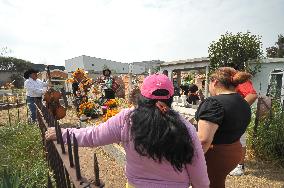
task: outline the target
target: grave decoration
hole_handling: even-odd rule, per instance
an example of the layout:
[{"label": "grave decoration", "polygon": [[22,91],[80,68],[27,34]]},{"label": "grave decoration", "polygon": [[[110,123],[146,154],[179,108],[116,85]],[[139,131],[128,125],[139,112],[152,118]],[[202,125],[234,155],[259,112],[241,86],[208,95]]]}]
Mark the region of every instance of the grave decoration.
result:
[{"label": "grave decoration", "polygon": [[75,97],[79,101],[77,114],[81,121],[99,118],[102,118],[101,121],[105,121],[111,117],[119,113],[120,109],[129,107],[127,102],[123,98],[108,99],[104,98],[102,86],[100,82],[89,77],[87,73],[82,69],[77,69],[72,75],[72,77],[67,79],[66,82],[74,84],[75,82],[78,86]]}]

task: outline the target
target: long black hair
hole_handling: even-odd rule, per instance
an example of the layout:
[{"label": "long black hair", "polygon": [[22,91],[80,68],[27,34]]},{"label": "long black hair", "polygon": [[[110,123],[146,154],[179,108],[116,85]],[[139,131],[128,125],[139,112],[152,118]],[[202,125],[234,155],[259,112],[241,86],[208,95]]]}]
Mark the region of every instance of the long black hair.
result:
[{"label": "long black hair", "polygon": [[[173,98],[165,100],[148,99],[140,95],[138,101],[138,106],[132,113],[130,118],[132,122],[131,131],[131,137],[133,140],[135,149],[140,155],[149,157],[156,161],[161,162],[163,158],[170,162],[174,169],[181,172],[185,164],[191,163],[194,153],[194,149],[192,140],[190,135],[185,124],[181,120],[178,114],[174,111],[170,109],[165,113],[161,112],[155,105],[157,101],[164,102],[170,108]],[[166,96],[169,92],[166,90],[160,90],[152,92],[154,95],[161,96]]]}]

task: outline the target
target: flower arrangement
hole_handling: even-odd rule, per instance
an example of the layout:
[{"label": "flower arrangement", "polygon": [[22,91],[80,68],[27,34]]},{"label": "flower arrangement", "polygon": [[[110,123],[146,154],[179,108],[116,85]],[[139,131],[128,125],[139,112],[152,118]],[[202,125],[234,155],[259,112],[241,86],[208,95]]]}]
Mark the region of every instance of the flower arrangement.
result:
[{"label": "flower arrangement", "polygon": [[114,108],[118,106],[118,103],[117,99],[111,99],[107,100],[104,104],[104,106],[107,106],[108,108],[109,109]]},{"label": "flower arrangement", "polygon": [[81,82],[83,80],[87,79],[88,77],[86,73],[83,69],[78,68],[75,72],[72,73],[72,77],[67,79],[66,82],[68,83]]},{"label": "flower arrangement", "polygon": [[110,118],[114,116],[118,113],[119,113],[119,110],[117,109],[107,109],[107,111],[105,115],[103,116],[103,120],[104,122],[108,120]]},{"label": "flower arrangement", "polygon": [[126,108],[130,108],[132,106],[129,102],[129,101],[123,98],[116,98],[117,104],[118,107],[119,105],[119,108],[123,108],[121,109]]},{"label": "flower arrangement", "polygon": [[74,78],[70,77],[72,78],[69,78],[65,81],[68,83],[74,83],[75,82]]},{"label": "flower arrangement", "polygon": [[82,69],[78,68],[75,72],[72,73],[72,77],[78,81],[80,82],[81,81],[87,78],[87,76],[86,72]]},{"label": "flower arrangement", "polygon": [[81,92],[87,93],[93,84],[93,80],[90,78],[85,78],[85,79],[81,81],[79,85],[79,90],[80,88]]},{"label": "flower arrangement", "polygon": [[89,120],[91,119],[87,117],[97,118],[102,116],[102,121],[107,121],[111,117],[115,116],[119,111],[118,107],[129,107],[129,105],[125,99],[106,99],[101,96],[103,89],[107,84],[111,84],[113,80],[109,80],[110,83],[106,82],[106,80],[94,80],[87,75],[83,69],[78,69],[72,73],[72,77],[66,80],[66,82],[71,83],[78,83],[78,90],[76,91],[77,99],[80,99],[79,103],[80,103],[77,114],[81,121]]},{"label": "flower arrangement", "polygon": [[91,101],[87,102],[85,102],[80,105],[79,108],[79,115],[82,116],[80,115],[85,115],[85,116],[94,118],[100,116],[98,115],[102,115],[102,113],[101,106],[98,104]]}]

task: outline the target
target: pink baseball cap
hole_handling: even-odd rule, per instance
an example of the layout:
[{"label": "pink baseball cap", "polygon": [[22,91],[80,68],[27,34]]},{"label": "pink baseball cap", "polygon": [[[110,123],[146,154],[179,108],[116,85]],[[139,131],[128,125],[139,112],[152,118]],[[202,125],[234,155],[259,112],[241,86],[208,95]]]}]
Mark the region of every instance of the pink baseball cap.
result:
[{"label": "pink baseball cap", "polygon": [[[141,94],[145,97],[151,99],[169,99],[174,93],[174,89],[173,84],[169,78],[166,75],[162,74],[155,74],[148,76],[145,78],[141,87]],[[159,89],[164,89],[168,91],[169,93],[169,94],[165,96],[160,96],[154,95],[151,93]]]}]

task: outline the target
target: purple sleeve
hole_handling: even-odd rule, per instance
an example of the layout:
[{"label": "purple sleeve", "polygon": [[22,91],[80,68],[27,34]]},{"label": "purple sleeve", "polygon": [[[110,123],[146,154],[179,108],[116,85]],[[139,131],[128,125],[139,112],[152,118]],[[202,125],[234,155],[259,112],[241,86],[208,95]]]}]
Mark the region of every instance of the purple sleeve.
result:
[{"label": "purple sleeve", "polygon": [[[97,126],[82,128],[78,129],[74,128],[70,128],[68,129],[71,136],[74,134],[72,133],[74,133],[77,139],[78,143],[79,146],[84,147],[99,146],[106,145],[119,142],[121,141],[121,132],[125,123],[125,114],[126,116],[128,110],[122,110],[122,111],[113,117],[112,117],[105,122]],[[67,141],[67,129],[63,129],[62,134],[64,143],[68,142]]]},{"label": "purple sleeve", "polygon": [[191,164],[186,165],[186,167],[189,177],[191,183],[193,187],[204,188],[209,188],[210,181],[209,180],[207,172],[207,168],[203,150],[200,142],[197,135],[195,127],[190,123],[187,121],[182,117],[181,118],[186,125],[189,132],[191,136],[195,151]]}]

